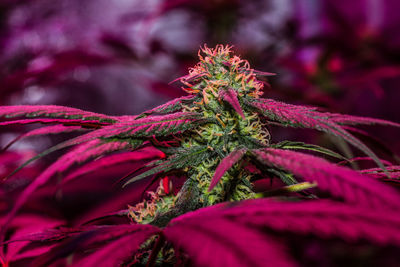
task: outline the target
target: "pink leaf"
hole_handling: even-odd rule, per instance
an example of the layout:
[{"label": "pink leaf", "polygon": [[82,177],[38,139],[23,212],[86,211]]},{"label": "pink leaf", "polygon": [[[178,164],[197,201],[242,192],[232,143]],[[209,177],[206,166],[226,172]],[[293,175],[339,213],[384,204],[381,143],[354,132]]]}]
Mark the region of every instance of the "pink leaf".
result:
[{"label": "pink leaf", "polygon": [[[125,122],[120,122],[91,132],[69,140],[55,146],[39,155],[38,157],[66,147],[83,143],[101,138],[120,136],[125,137],[127,136],[133,138],[137,136],[139,137],[159,135],[163,136],[174,133],[182,132],[194,126],[195,123],[203,122],[203,118],[199,118],[199,114],[193,113],[180,112],[180,113],[169,114],[162,116],[152,116],[136,120],[129,120]],[[35,159],[31,159],[22,166],[25,166]],[[126,141],[125,146],[130,146]],[[119,148],[114,150],[120,150],[123,148]],[[108,144],[112,147],[111,143]],[[120,143],[116,142],[115,144]]]},{"label": "pink leaf", "polygon": [[69,119],[79,119],[82,121],[87,119],[90,120],[94,120],[100,122],[114,122],[115,118],[111,116],[85,111],[78,109],[69,107],[49,105],[44,106],[26,105],[19,106],[0,106],[0,117],[12,118],[13,117],[51,117]]},{"label": "pink leaf", "polygon": [[[7,248],[5,256],[8,261],[13,261],[24,258],[40,255],[40,253],[43,253],[50,249],[49,245],[41,248],[27,251],[23,252],[24,248],[31,240],[43,238],[43,236],[38,238],[37,234],[31,234],[46,231],[46,229],[58,226],[62,224],[62,221],[57,220],[44,216],[24,215],[26,214],[19,216],[12,222],[12,226],[13,230],[10,238],[11,240],[0,245],[7,244]],[[2,217],[0,220],[1,225],[3,225],[4,221]]]},{"label": "pink leaf", "polygon": [[71,173],[63,179],[64,183],[72,180],[83,175],[85,175],[95,171],[115,165],[123,163],[140,161],[141,160],[146,160],[156,158],[160,158],[165,154],[160,151],[155,149],[143,148],[143,149],[131,152],[129,152],[113,155],[106,157],[104,157],[98,160],[94,161]]},{"label": "pink leaf", "polygon": [[196,216],[172,222],[163,230],[167,240],[173,244],[176,252],[181,251],[185,252],[189,257],[194,266],[229,266],[233,267],[246,266],[253,267],[260,266],[296,266],[286,255],[283,247],[272,238],[267,235],[242,224],[231,221],[220,216],[207,216],[206,221]]},{"label": "pink leaf", "polygon": [[265,72],[257,70],[253,70],[254,73],[259,76],[275,76],[276,74],[277,73]]},{"label": "pink leaf", "polygon": [[38,232],[32,232],[26,235],[22,236],[14,237],[10,240],[3,243],[9,244],[9,243],[25,241],[36,242],[46,242],[59,241],[78,234],[84,231],[90,230],[90,228],[88,227],[69,228],[51,229],[46,229],[42,226],[42,231]]},{"label": "pink leaf", "polygon": [[76,125],[88,127],[93,128],[98,128],[102,126],[103,125],[109,125],[112,123],[97,122],[99,121],[93,120],[85,120],[71,119],[67,119],[51,118],[53,119],[43,118],[38,119],[34,119],[12,120],[11,120],[0,122],[0,126],[11,125],[22,125],[35,123],[48,124],[61,124],[73,126]]},{"label": "pink leaf", "polygon": [[[400,217],[398,213],[394,212],[387,212],[387,210],[374,209],[326,200],[313,200],[297,202],[285,202],[268,199],[257,199],[253,200],[246,200],[235,204],[225,203],[197,210],[174,219],[165,230],[172,226],[178,228],[183,224],[212,224],[212,221],[216,219],[225,220],[232,223],[241,224],[254,230],[258,230],[261,237],[265,232],[265,227],[269,228],[275,231],[281,231],[304,235],[312,234],[322,238],[340,238],[350,242],[356,242],[362,240],[366,240],[379,245],[400,245]],[[228,230],[221,230],[224,234]]]},{"label": "pink leaf", "polygon": [[166,103],[156,107],[150,110],[144,112],[141,114],[147,114],[145,115],[156,113],[161,113],[174,112],[182,109],[182,102],[194,99],[195,96],[191,95],[187,96],[183,96],[178,98],[176,98]]},{"label": "pink leaf", "polygon": [[225,173],[228,170],[243,157],[244,154],[246,153],[247,149],[238,149],[240,150],[235,150],[229,154],[229,155],[222,159],[216,170],[212,180],[209,187],[208,191],[211,191],[217,184],[221,178]]},{"label": "pink leaf", "polygon": [[400,127],[400,124],[398,123],[393,122],[385,120],[373,118],[356,116],[340,114],[330,113],[324,113],[329,119],[330,120],[343,125],[359,125],[357,124],[372,125],[377,124],[390,126],[399,127]]},{"label": "pink leaf", "polygon": [[51,125],[53,126],[48,126],[36,129],[33,130],[19,136],[7,144],[3,149],[4,150],[8,149],[11,145],[20,140],[24,138],[35,136],[50,134],[54,134],[70,132],[75,131],[82,131],[87,130],[79,126],[73,126],[55,125]]},{"label": "pink leaf", "polygon": [[4,233],[7,226],[10,221],[15,215],[22,206],[28,199],[33,192],[39,187],[45,184],[51,177],[57,173],[62,172],[66,170],[74,164],[83,162],[89,159],[109,152],[121,150],[130,146],[129,142],[121,142],[115,141],[103,143],[99,140],[93,140],[77,147],[71,151],[65,154],[61,157],[44,171],[30,184],[25,188],[17,199],[14,205],[11,210],[7,215],[4,223],[1,230],[1,233]]},{"label": "pink leaf", "polygon": [[315,110],[317,109],[303,106],[299,106],[288,104],[270,99],[261,99],[250,103],[250,104],[263,112],[271,120],[276,121],[285,125],[295,127],[300,127],[311,128],[326,132],[342,138],[354,146],[362,151],[376,162],[379,167],[386,169],[374,152],[372,151],[358,139],[341,127],[335,119],[329,119],[335,115],[331,113],[322,113]]},{"label": "pink leaf", "polygon": [[389,166],[387,167],[387,171],[390,175],[390,177],[387,176],[381,169],[377,168],[365,169],[359,172],[370,177],[382,180],[387,182],[391,182],[400,184],[400,167],[399,165],[395,165],[393,166]]},{"label": "pink leaf", "polygon": [[199,78],[200,78],[208,75],[210,75],[205,72],[197,74],[194,75],[190,74],[179,77],[168,83],[169,84],[175,83],[176,81],[181,80],[185,80],[187,82],[198,79]]},{"label": "pink leaf", "polygon": [[[118,230],[119,234],[113,236],[123,236],[107,244],[81,260],[73,264],[72,266],[77,266],[98,267],[119,266],[125,261],[131,259],[131,258],[139,248],[142,243],[152,236],[159,233],[161,231],[159,229],[153,226],[149,225],[138,225],[123,226],[130,232]],[[117,228],[118,226],[113,227]]]},{"label": "pink leaf", "polygon": [[183,112],[182,112],[159,116],[151,116],[131,121],[122,121],[109,126],[105,126],[105,127],[67,141],[60,146],[65,147],[77,144],[99,138],[104,138],[116,136],[124,137],[125,136],[133,138],[138,137],[163,136],[184,131],[203,121],[203,119],[199,118],[199,114]]},{"label": "pink leaf", "polygon": [[[230,220],[244,223],[253,227],[267,227],[277,231],[281,231],[290,232],[298,234],[312,234],[324,238],[340,238],[350,242],[354,242],[365,239],[380,245],[400,245],[400,216],[395,212],[389,212],[383,210],[361,207],[325,200],[315,200],[299,202],[278,202],[265,199],[252,200],[245,201],[234,207],[218,211],[219,216],[227,217]],[[208,219],[204,217],[203,221]]]},{"label": "pink leaf", "polygon": [[291,172],[295,175],[299,176],[308,181],[312,182],[316,182],[321,189],[329,191],[332,195],[344,198],[348,202],[370,207],[375,208],[381,208],[400,209],[400,195],[391,188],[366,176],[362,175],[357,172],[347,168],[337,166],[323,159],[313,156],[297,152],[286,150],[267,148],[268,149],[252,150],[258,160],[267,165],[284,169]]},{"label": "pink leaf", "polygon": [[240,116],[244,119],[245,119],[245,116],[238,100],[237,91],[231,88],[227,88],[229,89],[223,90],[224,89],[219,90],[219,96],[225,101],[229,103]]}]

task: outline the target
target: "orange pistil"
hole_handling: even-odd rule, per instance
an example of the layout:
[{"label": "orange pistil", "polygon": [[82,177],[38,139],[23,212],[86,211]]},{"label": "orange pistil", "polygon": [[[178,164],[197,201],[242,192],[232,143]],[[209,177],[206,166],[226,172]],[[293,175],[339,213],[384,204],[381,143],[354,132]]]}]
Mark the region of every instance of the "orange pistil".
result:
[{"label": "orange pistil", "polygon": [[203,99],[205,104],[208,104],[209,102],[206,91],[205,90],[207,89],[203,89]]},{"label": "orange pistil", "polygon": [[222,127],[226,128],[226,126],[224,122],[219,118],[220,114],[216,114],[216,118],[220,123],[222,126]]},{"label": "orange pistil", "polygon": [[184,91],[191,94],[198,93],[201,91],[197,89],[193,89],[189,87],[187,88],[182,88]]},{"label": "orange pistil", "polygon": [[199,102],[193,102],[196,104],[203,105],[204,101],[204,99],[203,99]]}]

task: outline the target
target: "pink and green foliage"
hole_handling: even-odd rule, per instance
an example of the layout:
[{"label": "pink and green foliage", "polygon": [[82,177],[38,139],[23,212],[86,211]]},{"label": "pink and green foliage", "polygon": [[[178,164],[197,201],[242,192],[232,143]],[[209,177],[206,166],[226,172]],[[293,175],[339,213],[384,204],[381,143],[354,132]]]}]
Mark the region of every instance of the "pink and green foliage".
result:
[{"label": "pink and green foliage", "polygon": [[239,149],[241,150],[236,150],[230,153],[229,155],[222,159],[215,172],[210,184],[209,191],[213,189],[213,188],[219,181],[224,174],[229,169],[236,163],[241,159],[246,152],[246,149]]},{"label": "pink and green foliage", "polygon": [[230,104],[235,111],[244,119],[245,119],[245,117],[242,109],[238,100],[238,98],[237,94],[235,90],[231,88],[226,89],[228,90],[220,90],[219,94],[222,99]]},{"label": "pink and green foliage", "polygon": [[268,149],[256,150],[253,151],[259,161],[263,162],[271,166],[284,169],[310,182],[316,182],[321,189],[329,191],[333,195],[342,198],[348,202],[366,206],[373,208],[387,208],[395,210],[400,209],[400,195],[393,189],[360,174],[353,170],[346,168],[334,165],[323,159],[313,156],[297,152],[286,150],[267,148]]},{"label": "pink and green foliage", "polygon": [[263,100],[251,102],[250,105],[258,109],[271,120],[279,123],[285,126],[294,127],[313,128],[340,137],[361,150],[370,157],[384,170],[384,166],[375,154],[365,145],[363,143],[339,125],[375,124],[387,125],[400,127],[400,124],[378,119],[368,118],[362,118],[355,116],[349,116],[340,114],[324,113],[316,111],[316,108],[292,105],[269,99],[261,99]]},{"label": "pink and green foliage", "polygon": [[7,119],[24,118],[28,120],[35,120],[34,118],[38,117],[36,122],[40,122],[40,117],[45,118],[51,118],[49,119],[42,119],[46,122],[52,122],[52,120],[56,123],[58,119],[65,120],[62,122],[68,122],[69,119],[73,122],[79,122],[85,123],[86,120],[93,123],[97,122],[98,124],[105,123],[111,123],[116,121],[115,117],[106,115],[89,112],[78,109],[68,107],[58,106],[6,106],[0,107],[0,117],[3,117]]},{"label": "pink and green foliage", "polygon": [[[7,207],[2,218],[1,234],[3,249],[1,259],[4,265],[31,257],[33,266],[46,266],[53,264],[64,266],[130,266],[134,265],[161,266],[167,265],[204,266],[296,266],[296,259],[292,256],[286,235],[326,240],[339,240],[353,244],[363,243],[373,247],[400,246],[400,194],[391,184],[399,179],[399,166],[384,166],[381,160],[364,143],[349,132],[345,125],[376,124],[399,127],[399,124],[383,120],[321,112],[314,108],[292,105],[261,97],[263,85],[256,77],[271,75],[251,69],[248,62],[232,54],[231,47],[218,45],[214,50],[207,47],[201,49],[199,64],[189,70],[189,74],[179,79],[188,95],[171,101],[135,116],[108,116],[60,106],[13,106],[0,108],[0,125],[40,123],[52,125],[32,130],[14,140],[38,135],[71,132],[81,134],[49,149],[27,161],[7,177],[6,183],[22,168],[35,160],[67,147],[72,147],[21,189],[12,206]],[[58,177],[60,182],[55,188],[62,189],[90,177],[90,191],[95,192],[102,173],[114,167],[119,168],[124,165],[128,168],[123,179],[126,192],[85,216],[68,227],[61,221],[48,221],[36,229],[14,224],[25,217],[24,208],[39,191]],[[287,141],[272,143],[269,125],[316,129],[338,137],[363,151],[369,159],[376,162],[380,168],[354,170],[323,158],[324,154],[338,160],[350,161],[337,152],[317,145]],[[265,192],[258,192],[255,185],[268,179],[279,187]],[[318,155],[299,152],[293,150],[307,151]],[[121,210],[121,202],[129,207]],[[58,226],[53,231],[45,228]],[[138,200],[131,203],[127,197]],[[112,220],[124,218],[124,222]],[[386,184],[379,180],[392,182]]]}]

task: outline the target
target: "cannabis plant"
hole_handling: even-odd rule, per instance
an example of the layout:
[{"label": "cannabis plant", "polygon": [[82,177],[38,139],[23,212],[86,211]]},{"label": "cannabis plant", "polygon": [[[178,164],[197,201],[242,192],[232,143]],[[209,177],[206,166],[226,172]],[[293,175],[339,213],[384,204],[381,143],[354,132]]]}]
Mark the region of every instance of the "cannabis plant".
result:
[{"label": "cannabis plant", "polygon": [[[189,70],[189,74],[177,79],[188,94],[135,116],[109,116],[61,106],[0,106],[1,125],[41,123],[51,125],[28,132],[17,139],[36,135],[78,131],[87,132],[57,145],[30,159],[8,176],[6,180],[34,160],[64,148],[73,147],[45,170],[26,187],[3,219],[1,237],[11,236],[9,240],[3,242],[3,247],[11,246],[14,242],[29,241],[25,250],[41,247],[40,253],[33,252],[27,255],[35,258],[32,265],[43,266],[56,262],[63,265],[83,266],[148,265],[241,266],[293,266],[297,264],[290,256],[276,233],[291,233],[299,235],[311,235],[327,239],[336,238],[354,242],[360,239],[376,245],[400,245],[400,194],[393,188],[378,179],[393,181],[399,178],[399,167],[385,164],[364,144],[348,130],[360,124],[379,124],[400,127],[397,123],[376,119],[322,112],[313,107],[292,105],[262,97],[265,78],[274,74],[251,69],[248,62],[232,54],[231,47],[219,45],[213,49],[204,46],[199,53],[200,62]],[[55,176],[63,177],[65,183],[106,167],[133,160],[148,160],[147,164],[133,170],[123,178],[124,186],[134,186],[139,180],[146,179],[149,185],[158,185],[142,201],[124,210],[103,216],[76,227],[52,229],[14,238],[8,229],[22,207],[36,190]],[[346,162],[350,160],[333,151],[313,144],[288,141],[276,143],[271,141],[270,125],[276,126],[314,129],[340,138],[361,151],[378,166],[373,169],[358,171],[327,161],[324,156]],[[128,224],[100,225],[95,222],[109,216],[126,216],[132,221]],[[282,181],[280,188],[263,192],[257,191],[257,184],[267,179]],[[3,252],[3,262],[9,262],[6,248]],[[98,159],[87,164],[90,159]]]}]

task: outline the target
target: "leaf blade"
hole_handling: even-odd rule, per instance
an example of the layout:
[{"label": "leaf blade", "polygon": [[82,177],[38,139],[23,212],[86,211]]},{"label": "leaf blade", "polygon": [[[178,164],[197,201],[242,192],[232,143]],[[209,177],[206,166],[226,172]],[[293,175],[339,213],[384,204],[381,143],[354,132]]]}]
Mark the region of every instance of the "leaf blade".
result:
[{"label": "leaf blade", "polygon": [[241,119],[245,119],[245,116],[243,111],[238,100],[238,96],[236,90],[235,90],[232,88],[227,88],[229,89],[219,91],[219,97],[230,104],[235,111],[243,118]]},{"label": "leaf blade", "polygon": [[208,189],[209,192],[214,188],[225,173],[227,171],[242,158],[247,151],[248,150],[244,148],[242,149],[232,151],[229,155],[222,159],[220,163],[217,167]]},{"label": "leaf blade", "polygon": [[326,190],[335,196],[343,198],[350,203],[354,203],[363,206],[367,206],[375,208],[400,209],[400,197],[398,193],[391,188],[383,184],[368,177],[362,175],[357,172],[347,168],[337,166],[323,159],[302,153],[293,151],[270,148],[254,150],[252,152],[260,162],[273,167],[282,168],[291,172],[309,182],[316,182],[322,190]]}]

